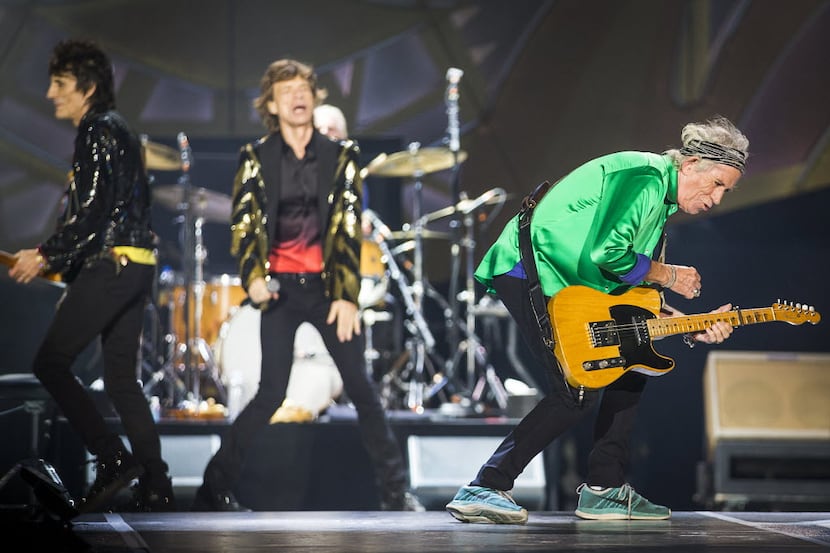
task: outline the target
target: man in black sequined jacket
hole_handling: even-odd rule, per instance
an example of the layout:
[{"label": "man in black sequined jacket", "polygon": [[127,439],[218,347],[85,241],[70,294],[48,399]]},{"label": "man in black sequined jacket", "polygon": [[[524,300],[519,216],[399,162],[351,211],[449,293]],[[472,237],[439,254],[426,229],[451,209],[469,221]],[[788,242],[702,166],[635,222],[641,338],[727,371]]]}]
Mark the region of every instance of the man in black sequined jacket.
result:
[{"label": "man in black sequined jacket", "polygon": [[[52,322],[34,360],[33,370],[90,452],[97,457],[96,478],[79,504],[81,511],[90,512],[116,508],[112,503],[117,492],[139,476],[137,507],[143,510],[174,510],[175,504],[167,465],[162,459],[159,435],[146,398],[135,375],[144,311],[155,277],[154,235],[150,226],[150,195],[139,139],[115,109],[112,65],[107,55],[91,42],[68,40],[56,45],[49,67],[50,85],[46,96],[54,103],[56,118],[69,120],[78,128],[69,182],[64,198],[63,211],[55,231],[36,248],[17,251],[10,276],[24,284],[43,273],[59,274],[67,287]],[[73,362],[86,346],[100,337],[102,347],[105,390],[119,416],[131,446],[132,454],[115,431],[110,430],[87,390],[71,371]]]}]

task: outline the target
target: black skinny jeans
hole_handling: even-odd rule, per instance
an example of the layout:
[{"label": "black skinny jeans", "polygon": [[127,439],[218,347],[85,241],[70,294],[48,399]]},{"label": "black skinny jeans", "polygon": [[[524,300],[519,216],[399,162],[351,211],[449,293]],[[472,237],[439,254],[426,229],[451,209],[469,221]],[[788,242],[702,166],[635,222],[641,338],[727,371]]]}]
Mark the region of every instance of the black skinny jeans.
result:
[{"label": "black skinny jeans", "polygon": [[323,282],[319,276],[315,275],[310,278],[298,279],[280,276],[280,296],[277,303],[262,313],[260,329],[262,356],[260,383],[256,394],[239,414],[223,437],[221,446],[206,469],[206,479],[224,487],[232,488],[239,479],[245,455],[258,433],[268,425],[271,417],[284,400],[294,357],[294,343],[296,331],[301,323],[310,322],[319,332],[343,380],[344,390],[355,406],[363,442],[372,461],[384,497],[394,497],[404,493],[407,479],[401,451],[389,424],[375,385],[368,375],[365,368],[363,335],[354,336],[352,340],[340,343],[336,335],[336,325],[325,323],[332,302],[325,297]]},{"label": "black skinny jeans", "polygon": [[513,488],[514,481],[535,456],[584,417],[599,400],[599,409],[593,432],[594,444],[588,460],[587,484],[606,487],[620,487],[626,482],[625,473],[629,456],[629,442],[639,402],[647,377],[638,373],[629,372],[601,391],[586,391],[583,400],[579,403],[576,390],[568,385],[539,337],[540,333],[530,301],[527,280],[502,275],[494,278],[494,288],[515,321],[537,361],[547,368],[551,390],[517,425],[484,464],[471,484],[507,491]]},{"label": "black skinny jeans", "polygon": [[106,458],[125,446],[116,433],[108,430],[105,420],[85,387],[71,371],[72,364],[83,349],[100,335],[103,355],[103,377],[105,390],[119,416],[134,455],[149,471],[167,471],[161,457],[160,438],[138,375],[137,360],[145,307],[155,276],[155,267],[129,262],[117,275],[114,261],[102,259],[81,271],[67,290],[34,360],[33,372],[53,398],[73,429],[93,455]]}]

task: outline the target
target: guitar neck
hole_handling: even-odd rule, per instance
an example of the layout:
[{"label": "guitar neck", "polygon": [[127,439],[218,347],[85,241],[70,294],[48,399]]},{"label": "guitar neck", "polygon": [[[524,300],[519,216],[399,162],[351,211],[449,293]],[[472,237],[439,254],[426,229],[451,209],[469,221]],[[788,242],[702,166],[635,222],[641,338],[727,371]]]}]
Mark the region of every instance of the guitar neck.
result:
[{"label": "guitar neck", "polygon": [[16,262],[16,260],[13,255],[5,251],[0,250],[0,264],[4,265],[10,268],[14,266]]},{"label": "guitar neck", "polygon": [[717,322],[726,321],[734,327],[777,321],[775,310],[771,307],[765,308],[757,308],[734,310],[728,312],[678,316],[650,319],[647,322],[648,329],[652,337],[661,337],[679,334],[702,332]]}]

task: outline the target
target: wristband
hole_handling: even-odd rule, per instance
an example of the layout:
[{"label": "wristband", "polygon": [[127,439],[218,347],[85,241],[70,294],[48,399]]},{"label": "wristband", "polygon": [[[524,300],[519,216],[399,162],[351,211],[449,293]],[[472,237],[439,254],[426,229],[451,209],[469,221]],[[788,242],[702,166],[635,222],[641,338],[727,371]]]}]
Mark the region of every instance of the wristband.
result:
[{"label": "wristband", "polygon": [[669,281],[664,284],[663,287],[668,289],[672,287],[676,282],[677,278],[677,274],[676,267],[672,265],[668,265],[671,271],[671,273]]}]

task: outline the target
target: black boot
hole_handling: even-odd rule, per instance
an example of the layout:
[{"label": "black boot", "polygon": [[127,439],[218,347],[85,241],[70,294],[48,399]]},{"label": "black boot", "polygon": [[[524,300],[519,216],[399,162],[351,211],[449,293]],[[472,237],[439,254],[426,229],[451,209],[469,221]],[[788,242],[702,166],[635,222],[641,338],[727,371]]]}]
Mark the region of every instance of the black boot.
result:
[{"label": "black boot", "polygon": [[165,471],[148,470],[139,480],[136,499],[138,511],[145,512],[172,512],[177,510],[176,502],[171,479]]},{"label": "black boot", "polygon": [[122,489],[128,486],[132,480],[142,475],[145,470],[127,450],[119,449],[114,453],[98,457],[96,464],[96,477],[85,497],[81,500],[79,511],[84,513],[91,512],[101,512],[108,506],[111,499]]},{"label": "black boot", "polygon": [[191,509],[193,511],[249,512],[251,510],[239,504],[230,486],[218,470],[208,465],[205,471],[202,484],[197,491]]}]

